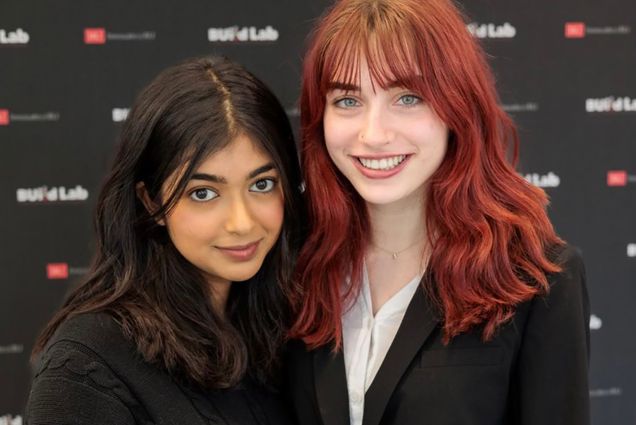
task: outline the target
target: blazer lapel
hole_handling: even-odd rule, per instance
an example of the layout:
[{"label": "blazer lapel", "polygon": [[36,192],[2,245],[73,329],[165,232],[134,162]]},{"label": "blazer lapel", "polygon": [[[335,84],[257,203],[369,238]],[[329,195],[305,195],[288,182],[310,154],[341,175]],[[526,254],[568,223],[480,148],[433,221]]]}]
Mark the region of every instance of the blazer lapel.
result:
[{"label": "blazer lapel", "polygon": [[328,425],[350,425],[348,393],[344,360],[342,349],[333,354],[331,343],[314,350],[313,355],[315,385],[318,404],[323,424]]},{"label": "blazer lapel", "polygon": [[439,322],[434,313],[422,288],[416,291],[408,307],[394,340],[389,349],[383,362],[365,396],[363,420],[363,425],[378,425],[386,408],[388,402],[397,384],[419,350]]}]

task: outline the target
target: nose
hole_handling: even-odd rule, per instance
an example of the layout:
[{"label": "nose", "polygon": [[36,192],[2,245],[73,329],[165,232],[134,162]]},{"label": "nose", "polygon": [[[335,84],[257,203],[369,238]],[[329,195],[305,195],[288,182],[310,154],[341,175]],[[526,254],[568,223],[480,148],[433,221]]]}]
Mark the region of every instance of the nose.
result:
[{"label": "nose", "polygon": [[366,111],[363,124],[359,134],[359,140],[366,145],[370,147],[378,147],[390,143],[393,138],[393,132],[390,130],[389,125],[388,113],[382,109],[382,107],[378,105],[371,105]]},{"label": "nose", "polygon": [[254,220],[248,204],[242,196],[236,196],[231,202],[228,213],[227,219],[225,223],[225,230],[230,233],[243,235],[251,232],[254,227]]}]

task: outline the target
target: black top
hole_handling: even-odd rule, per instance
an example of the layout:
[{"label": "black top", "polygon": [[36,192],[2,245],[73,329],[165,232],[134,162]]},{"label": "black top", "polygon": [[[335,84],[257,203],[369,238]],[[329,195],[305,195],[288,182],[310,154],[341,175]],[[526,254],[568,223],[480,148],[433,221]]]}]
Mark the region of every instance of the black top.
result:
[{"label": "black top", "polygon": [[[442,319],[424,291],[417,291],[410,303],[399,329],[377,374],[365,394],[362,425],[590,425],[588,381],[589,338],[589,321],[590,309],[582,260],[574,249],[566,246],[556,260],[562,267],[562,271],[548,276],[550,292],[518,305],[512,320],[501,327],[491,341],[482,341],[483,326],[477,327],[452,339],[448,345],[443,344]],[[349,425],[349,407],[344,358],[341,350],[335,353],[329,344],[310,351],[301,341],[292,341],[287,360],[287,387],[299,422],[303,425]],[[434,285],[434,279],[430,278],[422,285]]]},{"label": "black top", "polygon": [[47,346],[37,366],[26,410],[26,424],[71,425],[185,424],[190,425],[223,424],[228,425],[286,425],[291,423],[281,397],[276,393],[246,380],[236,388],[209,392],[197,391],[178,384],[163,370],[145,362],[137,352],[133,343],[125,339],[118,324],[108,314],[84,314],[70,319],[63,323]]}]

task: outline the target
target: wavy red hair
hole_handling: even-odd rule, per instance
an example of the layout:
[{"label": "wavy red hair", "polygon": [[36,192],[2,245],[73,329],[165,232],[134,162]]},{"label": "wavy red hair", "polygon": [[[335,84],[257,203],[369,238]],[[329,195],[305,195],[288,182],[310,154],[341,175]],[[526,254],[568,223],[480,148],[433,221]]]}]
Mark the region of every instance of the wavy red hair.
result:
[{"label": "wavy red hair", "polygon": [[331,161],[324,144],[323,121],[326,94],[334,78],[354,83],[359,77],[360,58],[366,59],[373,81],[384,88],[395,80],[422,96],[449,128],[448,150],[443,162],[429,181],[426,206],[426,223],[432,248],[429,267],[435,286],[427,289],[442,318],[445,341],[478,325],[483,325],[483,339],[490,340],[499,326],[511,318],[518,304],[548,290],[547,274],[560,271],[559,266],[551,261],[550,250],[564,243],[555,233],[546,213],[547,197],[543,191],[529,184],[515,171],[518,149],[516,127],[499,105],[493,77],[481,48],[467,30],[464,18],[450,0],[343,0],[337,2],[321,19],[314,31],[304,61],[301,103],[302,159],[309,213],[309,232],[297,263],[297,287],[291,297],[296,319],[290,336],[302,339],[311,348],[333,342],[338,349],[342,342],[341,317],[344,307],[359,292],[362,267],[370,224],[365,203]]}]

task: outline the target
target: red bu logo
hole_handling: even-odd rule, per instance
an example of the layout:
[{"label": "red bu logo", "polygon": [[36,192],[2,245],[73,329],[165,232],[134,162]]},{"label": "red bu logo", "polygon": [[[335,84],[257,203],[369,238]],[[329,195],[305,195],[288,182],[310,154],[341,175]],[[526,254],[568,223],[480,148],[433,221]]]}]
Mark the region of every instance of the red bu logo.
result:
[{"label": "red bu logo", "polygon": [[106,32],[104,28],[84,28],[84,40],[85,44],[106,44]]},{"label": "red bu logo", "polygon": [[69,274],[69,269],[67,263],[48,263],[47,266],[47,279],[64,279],[68,278]]},{"label": "red bu logo", "polygon": [[616,170],[612,171],[607,171],[607,186],[626,186],[628,178],[627,172],[623,170]]},{"label": "red bu logo", "polygon": [[0,125],[8,125],[10,121],[9,111],[6,109],[0,109]]},{"label": "red bu logo", "polygon": [[585,38],[586,28],[585,23],[581,22],[566,22],[565,25],[565,38]]}]

